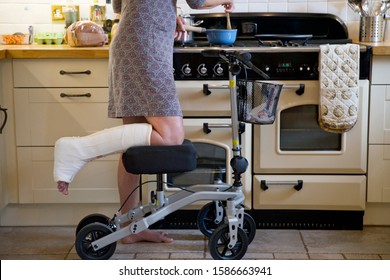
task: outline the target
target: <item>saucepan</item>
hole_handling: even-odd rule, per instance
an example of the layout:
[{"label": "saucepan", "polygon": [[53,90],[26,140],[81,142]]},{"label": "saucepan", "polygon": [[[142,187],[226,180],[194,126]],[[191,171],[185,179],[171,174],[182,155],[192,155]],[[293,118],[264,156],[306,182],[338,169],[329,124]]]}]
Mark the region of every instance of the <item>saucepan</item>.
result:
[{"label": "saucepan", "polygon": [[186,31],[191,31],[201,33],[206,33],[207,37],[208,40],[210,44],[221,45],[232,45],[236,40],[237,33],[237,29],[208,29],[201,27],[197,27],[186,25],[185,26]]},{"label": "saucepan", "polygon": [[[203,20],[200,20],[196,22],[194,22],[194,16],[188,15],[182,15],[183,20],[185,25],[188,26],[196,27],[203,23]],[[192,31],[187,31],[183,36],[181,39],[176,39],[175,41],[178,43],[186,44],[189,43],[193,43],[193,35]]]}]

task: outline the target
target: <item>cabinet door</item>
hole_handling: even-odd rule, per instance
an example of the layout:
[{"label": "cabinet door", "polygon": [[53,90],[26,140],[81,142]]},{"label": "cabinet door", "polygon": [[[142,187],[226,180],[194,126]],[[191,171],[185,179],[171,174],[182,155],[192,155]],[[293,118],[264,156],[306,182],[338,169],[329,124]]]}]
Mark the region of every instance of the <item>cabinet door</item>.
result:
[{"label": "cabinet door", "polygon": [[[5,190],[2,188],[5,188],[5,182],[4,184],[5,176],[5,155],[4,144],[2,134],[0,134],[0,209],[4,207],[6,205],[5,194],[4,196]],[[0,120],[1,122],[1,118]]]},{"label": "cabinet door", "polygon": [[368,189],[367,202],[382,202],[389,203],[390,201],[390,145],[369,145],[368,177]]},{"label": "cabinet door", "polygon": [[371,87],[370,114],[369,142],[369,144],[390,144],[390,86],[382,85],[374,85]]},{"label": "cabinet door", "polygon": [[21,59],[13,59],[14,87],[25,87],[29,88],[34,87],[42,88],[49,87],[108,87],[108,59]]},{"label": "cabinet door", "polygon": [[374,85],[384,85],[389,84],[390,78],[389,65],[390,67],[390,56],[373,56],[371,83]]},{"label": "cabinet door", "polygon": [[[120,119],[107,118],[107,108],[108,94],[106,88],[48,88],[36,89],[14,89],[15,114],[16,126],[16,138],[17,146],[53,146],[57,139],[64,136],[83,136],[110,127],[123,124]],[[61,97],[61,93],[67,94],[65,97]],[[86,97],[85,94],[91,94]]]},{"label": "cabinet door", "polygon": [[[189,117],[195,116],[198,117],[205,117],[210,116],[214,117],[218,116],[222,116],[226,117],[231,115],[230,100],[230,95],[228,85],[228,81],[206,81],[203,85],[198,81],[176,81],[176,88],[184,116]],[[210,90],[209,94],[204,92],[206,89]]]},{"label": "cabinet door", "polygon": [[364,210],[366,197],[366,177],[363,175],[352,176],[334,175],[255,175],[253,181],[253,209],[290,209],[313,210]]},{"label": "cabinet door", "polygon": [[112,155],[89,162],[84,167],[76,176],[69,188],[69,195],[64,195],[58,192],[56,185],[53,179],[53,171],[54,149],[51,147],[17,147],[18,169],[19,193],[20,203],[115,203],[119,202],[116,178],[119,155]]}]

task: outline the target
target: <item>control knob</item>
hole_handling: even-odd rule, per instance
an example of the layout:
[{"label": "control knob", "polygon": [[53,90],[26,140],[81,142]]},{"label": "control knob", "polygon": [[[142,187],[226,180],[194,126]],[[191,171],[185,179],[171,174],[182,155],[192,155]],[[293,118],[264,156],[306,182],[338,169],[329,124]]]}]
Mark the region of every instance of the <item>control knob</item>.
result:
[{"label": "control knob", "polygon": [[189,64],[185,64],[181,69],[182,73],[186,76],[191,76],[191,71],[192,73],[191,67],[190,69]]},{"label": "control knob", "polygon": [[219,63],[215,65],[213,69],[213,70],[215,74],[215,75],[219,76],[223,75],[223,69],[220,63]]},{"label": "control knob", "polygon": [[197,70],[199,74],[199,75],[204,76],[208,75],[207,74],[207,67],[206,69],[205,64],[200,64],[197,69]]}]

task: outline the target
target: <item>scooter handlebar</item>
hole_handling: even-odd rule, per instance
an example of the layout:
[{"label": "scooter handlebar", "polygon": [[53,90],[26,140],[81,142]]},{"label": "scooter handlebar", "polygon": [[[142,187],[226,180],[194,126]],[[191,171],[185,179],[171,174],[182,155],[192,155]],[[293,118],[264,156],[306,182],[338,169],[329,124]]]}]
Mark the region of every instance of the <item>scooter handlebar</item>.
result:
[{"label": "scooter handlebar", "polygon": [[223,50],[205,50],[201,52],[204,57],[214,57],[221,58],[228,62],[230,61],[229,58],[232,57],[236,59],[246,66],[248,68],[254,71],[265,79],[270,79],[270,77],[265,73],[254,65],[251,61],[252,56],[249,52],[245,52],[235,51],[230,52]]}]

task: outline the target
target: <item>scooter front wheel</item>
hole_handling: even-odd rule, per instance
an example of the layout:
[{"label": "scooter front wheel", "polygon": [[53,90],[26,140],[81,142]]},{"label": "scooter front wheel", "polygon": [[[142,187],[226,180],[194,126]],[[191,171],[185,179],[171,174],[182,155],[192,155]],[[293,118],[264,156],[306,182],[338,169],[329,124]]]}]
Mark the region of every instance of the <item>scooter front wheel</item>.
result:
[{"label": "scooter front wheel", "polygon": [[227,224],[223,224],[216,229],[211,236],[209,242],[209,247],[210,255],[216,260],[240,260],[245,254],[247,250],[248,244],[248,238],[246,233],[240,228],[238,228],[237,233],[237,242],[233,248],[229,248],[230,238],[229,227]]}]

